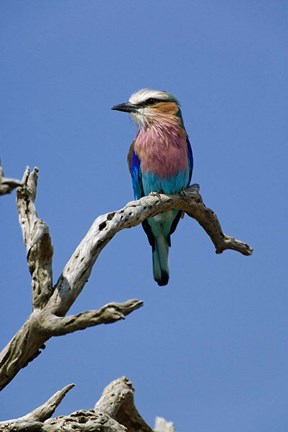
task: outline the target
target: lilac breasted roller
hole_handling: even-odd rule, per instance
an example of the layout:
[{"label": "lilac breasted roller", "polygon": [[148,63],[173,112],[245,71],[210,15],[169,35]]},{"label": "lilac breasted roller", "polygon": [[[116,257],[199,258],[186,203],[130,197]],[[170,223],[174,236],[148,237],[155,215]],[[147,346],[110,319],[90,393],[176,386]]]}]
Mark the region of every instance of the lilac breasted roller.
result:
[{"label": "lilac breasted roller", "polygon": [[[138,127],[138,132],[130,147],[128,155],[128,164],[131,175],[135,200],[147,195],[152,192],[170,194],[178,193],[189,186],[192,174],[193,162],[192,150],[184,124],[179,103],[173,95],[164,91],[143,89],[131,95],[129,102],[114,106],[113,110],[128,112]],[[155,281],[160,285],[166,285],[169,279],[168,250],[171,245],[170,236],[175,230],[182,214],[179,210],[174,209],[159,214],[144,221],[142,225],[152,247],[153,257],[153,272]]]}]

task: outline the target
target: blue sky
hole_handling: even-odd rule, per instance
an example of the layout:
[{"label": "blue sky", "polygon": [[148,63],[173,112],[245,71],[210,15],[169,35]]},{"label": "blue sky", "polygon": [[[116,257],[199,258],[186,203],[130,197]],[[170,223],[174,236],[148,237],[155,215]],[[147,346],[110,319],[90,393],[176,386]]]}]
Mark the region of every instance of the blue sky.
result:
[{"label": "blue sky", "polygon": [[[20,417],[46,400],[57,390],[71,382],[77,384],[57,410],[58,415],[93,406],[104,388],[111,380],[124,375],[131,379],[136,389],[135,400],[140,413],[152,426],[156,414],[174,422],[178,432],[224,432],[287,431],[288,364],[287,309],[287,114],[288,6],[286,1],[248,0],[215,1],[209,0],[107,1],[45,0],[2,0],[0,6],[0,153],[6,176],[21,178],[26,165],[40,168],[37,205],[39,216],[49,224],[55,250],[53,267],[55,282],[73,251],[97,216],[120,207],[133,197],[126,161],[127,150],[137,130],[126,114],[111,111],[111,106],[126,101],[132,92],[143,87],[168,90],[181,100],[184,121],[193,147],[195,163],[192,181],[200,184],[205,203],[217,212],[225,232],[251,244],[256,250],[251,258],[229,251],[217,256],[209,239],[197,223],[186,217],[173,235],[170,256],[171,281],[167,287],[158,287],[152,279],[151,250],[141,226],[121,233],[103,251],[83,292],[73,307],[72,313],[98,308],[107,302],[141,298],[145,306],[120,323],[91,329],[49,341],[45,351],[18,375],[0,395],[1,419]],[[3,347],[21,326],[31,311],[30,279],[13,195],[0,198],[1,241],[0,342]]]}]

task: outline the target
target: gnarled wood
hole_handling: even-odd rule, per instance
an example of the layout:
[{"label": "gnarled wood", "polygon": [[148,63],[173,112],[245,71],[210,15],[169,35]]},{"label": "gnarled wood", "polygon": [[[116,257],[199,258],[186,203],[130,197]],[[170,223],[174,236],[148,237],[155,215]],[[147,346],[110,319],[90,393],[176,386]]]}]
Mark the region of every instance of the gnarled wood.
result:
[{"label": "gnarled wood", "polygon": [[196,220],[204,229],[211,239],[218,254],[229,248],[245,255],[251,255],[252,251],[249,245],[224,234],[216,214],[210,209],[206,207],[199,193],[199,185],[194,185],[177,195],[153,194],[131,202],[119,210],[108,213],[97,218],[67,263],[54,287],[52,280],[52,268],[53,248],[48,227],[45,222],[38,217],[35,204],[38,174],[37,167],[32,172],[27,167],[23,179],[23,185],[17,190],[17,203],[20,223],[27,252],[27,261],[32,277],[32,286],[33,292],[32,299],[33,311],[24,325],[4,349],[0,355],[0,389],[4,388],[23,367],[29,362],[39,355],[46,341],[53,336],[62,335],[91,326],[115,322],[143,305],[139,300],[130,300],[119,304],[113,303],[104,307],[97,311],[89,311],[73,316],[64,317],[86,284],[94,264],[102,250],[117,233],[123,229],[138,225],[147,218],[171,209],[180,209]]},{"label": "gnarled wood", "polygon": [[43,220],[39,219],[36,209],[35,202],[37,189],[38,173],[37,167],[31,172],[27,166],[23,178],[23,186],[17,189],[17,204],[20,226],[22,230],[23,238],[27,253],[27,262],[32,278],[32,301],[33,309],[40,308],[44,308],[53,291],[52,264],[53,252],[53,248],[48,226]]},{"label": "gnarled wood", "polygon": [[[150,426],[145,422],[136,409],[134,402],[134,390],[131,382],[126,377],[121,377],[111,383],[105,388],[101,397],[93,409],[87,410],[80,410],[66,416],[61,416],[49,419],[68,391],[73,387],[73,384],[68,385],[62,390],[56,393],[44,404],[23,417],[16,419],[0,422],[0,432],[6,432],[10,431],[19,432],[29,431],[48,432],[76,430],[80,432],[82,431],[121,432],[153,432]],[[175,432],[175,430],[170,428],[171,424],[162,419],[160,422],[156,420],[157,432]],[[167,428],[163,429],[165,423]],[[162,429],[158,429],[161,424]]]},{"label": "gnarled wood", "polygon": [[45,308],[41,310],[35,309],[21,328],[0,354],[0,389],[2,389],[9,383],[22,367],[24,367],[38,356],[45,347],[45,342],[54,336],[64,335],[78,330],[102,324],[108,324],[113,323],[123,318],[142,306],[143,302],[136,300],[128,300],[127,302],[121,303],[112,303],[107,305],[96,311],[88,311],[75,316],[59,317],[51,313]]},{"label": "gnarled wood", "polygon": [[38,175],[37,167],[31,173],[29,168],[26,168],[23,178],[23,185],[17,190],[17,204],[20,224],[27,253],[27,261],[32,278],[32,301],[33,311],[25,323],[0,354],[0,389],[4,388],[22,368],[39,355],[45,346],[45,342],[54,336],[64,335],[79,330],[96,325],[113,323],[124,318],[143,305],[143,302],[136,299],[120,303],[111,303],[98,310],[83,312],[77,315],[64,317],[66,313],[82,290],[92,269],[95,260],[93,256],[83,264],[77,260],[77,253],[73,254],[75,261],[71,270],[75,279],[70,281],[67,293],[62,289],[60,293],[62,298],[56,305],[53,293],[59,293],[60,278],[57,284],[53,287],[52,274],[52,268],[53,248],[48,227],[44,221],[39,219],[35,204]]},{"label": "gnarled wood", "polygon": [[145,432],[153,432],[153,431],[142,418],[138,412],[134,404],[134,390],[131,382],[126,377],[122,377],[109,384],[104,390],[102,396],[95,406],[95,408],[106,413],[122,425],[126,427],[128,431],[134,432],[138,431]]}]

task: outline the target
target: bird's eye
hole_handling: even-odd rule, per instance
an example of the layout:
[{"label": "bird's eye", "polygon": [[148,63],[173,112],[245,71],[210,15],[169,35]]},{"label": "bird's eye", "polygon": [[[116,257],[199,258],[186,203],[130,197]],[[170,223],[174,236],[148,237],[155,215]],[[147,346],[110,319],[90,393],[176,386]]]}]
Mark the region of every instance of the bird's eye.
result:
[{"label": "bird's eye", "polygon": [[156,100],[158,99],[153,98],[149,98],[146,102],[150,105],[150,104],[154,104],[160,101]]},{"label": "bird's eye", "polygon": [[157,103],[161,102],[161,100],[156,98],[150,97],[152,98],[149,98],[142,102],[138,104],[139,107],[143,107],[143,108],[148,106],[153,105]]}]

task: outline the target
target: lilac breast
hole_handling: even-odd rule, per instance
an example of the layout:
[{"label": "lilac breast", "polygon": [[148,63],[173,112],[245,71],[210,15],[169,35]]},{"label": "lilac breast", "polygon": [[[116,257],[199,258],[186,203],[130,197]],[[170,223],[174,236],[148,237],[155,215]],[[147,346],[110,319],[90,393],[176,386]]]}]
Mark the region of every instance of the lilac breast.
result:
[{"label": "lilac breast", "polygon": [[188,167],[188,160],[186,134],[182,128],[170,126],[168,127],[151,127],[150,129],[140,130],[134,144],[134,150],[141,161],[141,167],[142,173],[150,173],[162,178],[177,176],[179,172],[185,172]]}]

